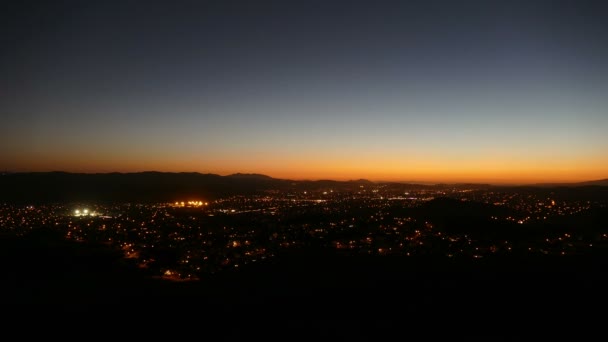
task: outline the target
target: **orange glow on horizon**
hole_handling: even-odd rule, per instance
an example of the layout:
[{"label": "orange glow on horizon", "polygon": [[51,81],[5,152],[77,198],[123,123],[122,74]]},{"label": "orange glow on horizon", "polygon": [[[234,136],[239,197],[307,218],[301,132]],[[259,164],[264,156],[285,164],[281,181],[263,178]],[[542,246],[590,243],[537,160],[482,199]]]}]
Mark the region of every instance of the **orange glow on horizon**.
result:
[{"label": "orange glow on horizon", "polygon": [[[23,167],[14,171],[59,171],[93,173],[157,171],[162,172],[190,172],[211,173],[226,175],[239,172],[264,174],[275,178],[299,180],[309,180],[328,179],[339,180],[368,179],[374,181],[402,181],[440,183],[453,183],[460,182],[506,184],[522,184],[552,182],[574,182],[595,180],[608,178],[608,161],[600,158],[581,158],[566,160],[534,160],[518,159],[470,160],[410,159],[396,160],[381,156],[367,159],[330,158],[318,159],[313,164],[309,158],[288,160],[261,158],[256,162],[252,160],[213,160],[203,161],[194,159],[185,161],[176,159],[162,163],[149,159],[108,160],[104,157],[93,160],[74,160],[70,158],[49,160],[42,158],[33,161],[29,160],[18,163]],[[212,165],[223,165],[219,168]]]}]

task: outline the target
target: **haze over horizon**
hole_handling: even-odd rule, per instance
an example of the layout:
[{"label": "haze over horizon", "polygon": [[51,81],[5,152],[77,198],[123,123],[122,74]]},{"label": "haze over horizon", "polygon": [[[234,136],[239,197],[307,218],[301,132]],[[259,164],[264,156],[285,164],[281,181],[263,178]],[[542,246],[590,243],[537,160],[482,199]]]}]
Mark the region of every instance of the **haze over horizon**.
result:
[{"label": "haze over horizon", "polygon": [[412,179],[397,179],[393,180],[387,179],[351,178],[338,179],[325,177],[315,178],[291,178],[275,177],[271,175],[259,173],[245,173],[241,172],[222,174],[193,171],[165,171],[147,170],[127,172],[114,171],[108,172],[73,172],[60,170],[40,171],[22,171],[24,172],[5,170],[0,170],[0,174],[48,174],[59,173],[75,175],[112,175],[116,174],[127,175],[134,175],[152,173],[158,174],[175,175],[185,174],[190,175],[194,174],[204,176],[208,176],[231,177],[235,176],[268,178],[273,180],[303,182],[329,181],[346,182],[356,182],[360,181],[369,182],[380,184],[385,183],[394,183],[411,184],[430,185],[453,184],[458,185],[469,184],[486,185],[509,186],[525,186],[546,185],[551,186],[556,185],[572,185],[583,184],[608,185],[608,178],[588,180],[577,182],[569,182],[565,181],[559,182],[492,182],[466,181],[441,182],[437,181],[424,181]]},{"label": "haze over horizon", "polygon": [[608,178],[608,52],[606,4],[600,1],[441,1],[108,1],[14,2],[2,12],[0,78],[0,171],[130,172],[147,171],[217,173],[257,173],[284,179],[368,179],[376,181],[457,182],[516,184],[590,181]]}]

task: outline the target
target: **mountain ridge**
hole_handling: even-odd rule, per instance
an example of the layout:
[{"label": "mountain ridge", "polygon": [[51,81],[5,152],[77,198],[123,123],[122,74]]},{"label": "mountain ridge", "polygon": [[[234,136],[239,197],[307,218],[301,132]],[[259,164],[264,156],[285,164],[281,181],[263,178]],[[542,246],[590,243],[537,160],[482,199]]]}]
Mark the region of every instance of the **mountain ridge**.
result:
[{"label": "mountain ridge", "polygon": [[575,186],[608,186],[608,178],[606,179],[593,180],[587,181],[577,182],[573,182],[551,183],[540,183],[532,184],[532,186],[542,186],[547,187],[547,186],[551,187],[562,186],[568,187]]},{"label": "mountain ridge", "polygon": [[[60,171],[36,172],[4,173],[0,174],[0,202],[18,202],[113,201],[161,202],[196,198],[213,199],[233,195],[247,195],[267,193],[269,191],[299,192],[304,191],[325,191],[329,189],[341,191],[360,191],[362,187],[377,185],[393,189],[422,190],[443,189],[455,187],[465,187],[469,189],[493,188],[506,190],[537,189],[549,188],[549,185],[506,186],[496,186],[487,184],[461,183],[450,184],[442,183],[432,185],[392,182],[375,182],[365,179],[359,179],[342,181],[336,180],[294,180],[274,178],[270,176],[256,173],[237,173],[223,176],[211,173],[185,172],[169,172],[149,171],[126,173],[115,172],[107,173],[73,173]],[[567,185],[559,184],[555,188],[581,187],[590,188],[608,186],[608,180],[600,180]]]},{"label": "mountain ridge", "polygon": [[327,178],[311,179],[298,179],[278,178],[264,174],[256,173],[239,172],[223,175],[212,173],[205,173],[194,171],[160,171],[150,170],[130,172],[121,172],[117,171],[105,172],[74,172],[57,170],[51,171],[26,171],[22,172],[4,171],[0,172],[0,175],[43,175],[47,174],[64,175],[80,175],[84,176],[99,175],[183,175],[206,176],[228,178],[243,178],[275,180],[298,182],[343,182],[358,183],[381,184],[424,185],[433,186],[438,185],[443,186],[458,185],[510,187],[563,186],[580,186],[595,185],[608,186],[608,178],[575,182],[547,182],[525,183],[512,184],[481,182],[435,182],[408,180],[410,181],[380,180],[374,181],[363,178],[343,180],[339,180]]}]

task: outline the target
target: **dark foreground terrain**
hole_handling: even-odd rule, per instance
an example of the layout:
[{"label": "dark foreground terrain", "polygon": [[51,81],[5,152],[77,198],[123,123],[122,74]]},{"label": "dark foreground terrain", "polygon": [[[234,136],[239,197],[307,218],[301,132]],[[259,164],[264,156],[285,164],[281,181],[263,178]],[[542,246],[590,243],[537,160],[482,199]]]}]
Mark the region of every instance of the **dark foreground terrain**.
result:
[{"label": "dark foreground terrain", "polygon": [[171,282],[144,277],[136,268],[104,247],[65,241],[49,232],[36,232],[20,238],[4,236],[0,241],[1,276],[4,314],[18,322],[61,322],[75,328],[83,322],[105,332],[114,331],[119,326],[137,330],[137,334],[152,333],[162,328],[178,333],[194,331],[200,336],[215,333],[237,339],[254,334],[288,336],[336,336],[342,339],[400,336],[446,334],[451,336],[500,335],[529,336],[530,331],[545,336],[573,333],[578,336],[603,329],[608,292],[607,258],[601,254],[576,257],[539,257],[531,259],[490,259],[470,260],[393,257],[356,257],[321,251],[292,251],[265,263],[220,274],[197,282]]}]

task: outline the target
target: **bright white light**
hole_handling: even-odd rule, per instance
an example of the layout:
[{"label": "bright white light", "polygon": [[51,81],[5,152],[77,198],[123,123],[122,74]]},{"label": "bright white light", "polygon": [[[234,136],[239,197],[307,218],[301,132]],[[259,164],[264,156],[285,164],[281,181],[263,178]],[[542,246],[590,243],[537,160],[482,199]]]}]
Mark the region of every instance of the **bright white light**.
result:
[{"label": "bright white light", "polygon": [[80,210],[75,210],[75,214],[78,215],[80,214]]},{"label": "bright white light", "polygon": [[83,211],[85,215],[88,214],[89,210],[88,212],[88,209],[84,209],[84,211]]}]

